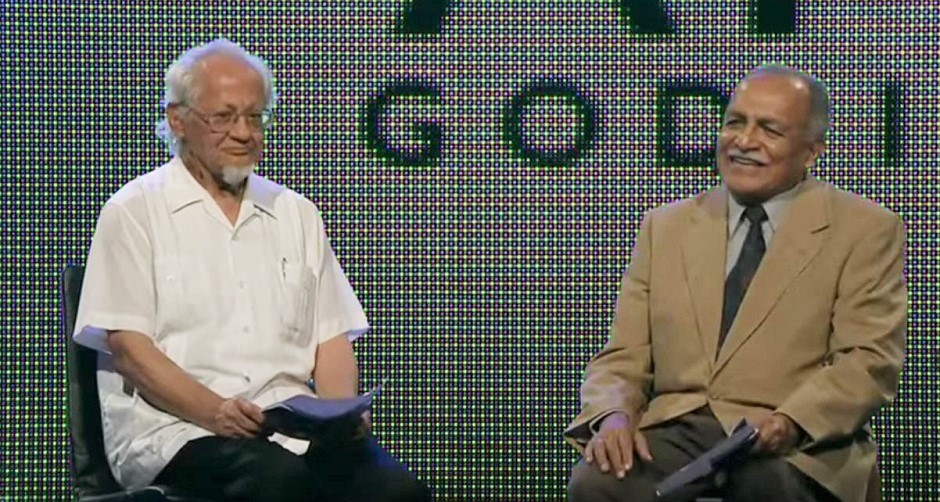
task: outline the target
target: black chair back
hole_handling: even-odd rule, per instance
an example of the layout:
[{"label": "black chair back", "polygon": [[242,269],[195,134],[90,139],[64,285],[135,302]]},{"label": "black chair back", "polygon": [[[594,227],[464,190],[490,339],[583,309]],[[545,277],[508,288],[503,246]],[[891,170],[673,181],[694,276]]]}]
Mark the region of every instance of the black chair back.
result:
[{"label": "black chair back", "polygon": [[75,325],[84,274],[84,266],[69,264],[63,272],[60,286],[63,336],[67,347],[68,405],[70,432],[70,469],[73,481],[73,493],[80,498],[122,491],[110,470],[104,449],[97,381],[97,351],[74,343],[72,337]]}]

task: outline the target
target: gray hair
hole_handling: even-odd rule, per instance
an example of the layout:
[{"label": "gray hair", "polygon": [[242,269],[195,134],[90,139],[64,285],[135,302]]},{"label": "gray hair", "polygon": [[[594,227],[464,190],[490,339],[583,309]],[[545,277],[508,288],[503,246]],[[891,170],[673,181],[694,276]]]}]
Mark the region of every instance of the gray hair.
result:
[{"label": "gray hair", "polygon": [[[170,105],[179,104],[191,104],[196,98],[197,89],[194,72],[197,64],[210,55],[221,54],[232,56],[246,63],[258,73],[262,78],[267,110],[273,110],[277,100],[277,93],[274,88],[272,75],[264,60],[247,52],[240,46],[224,38],[218,38],[203,45],[192,48],[182,54],[167,70],[165,74],[165,90],[164,97],[161,103],[165,111]],[[170,152],[174,155],[178,153],[179,139],[172,130],[165,117],[156,125],[156,133],[166,144]]]},{"label": "gray hair", "polygon": [[830,125],[830,99],[828,90],[824,84],[813,76],[794,68],[780,65],[763,65],[749,72],[745,77],[742,82],[761,75],[770,75],[797,79],[806,85],[809,91],[810,105],[810,126],[809,135],[812,140],[825,141]]}]

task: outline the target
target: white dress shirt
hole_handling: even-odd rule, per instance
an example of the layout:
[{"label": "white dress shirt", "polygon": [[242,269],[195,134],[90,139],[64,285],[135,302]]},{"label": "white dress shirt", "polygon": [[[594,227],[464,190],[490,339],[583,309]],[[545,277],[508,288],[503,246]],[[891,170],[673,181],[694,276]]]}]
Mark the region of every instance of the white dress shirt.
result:
[{"label": "white dress shirt", "polygon": [[[352,339],[368,330],[366,317],[329,244],[320,214],[312,202],[296,193],[254,174],[249,177],[237,220],[233,225],[178,158],[128,183],[107,202],[101,212],[89,253],[74,337],[77,343],[99,350],[98,379],[104,441],[109,463],[118,482],[129,488],[149,484],[186,442],[212,433],[154,407],[114,370],[105,342],[106,330],[131,330],[152,338],[156,346],[192,377],[224,398],[240,396],[262,407],[300,393],[312,393],[306,384],[313,370],[317,345],[343,333]],[[304,453],[308,443],[276,434],[271,438],[297,454]]]}]

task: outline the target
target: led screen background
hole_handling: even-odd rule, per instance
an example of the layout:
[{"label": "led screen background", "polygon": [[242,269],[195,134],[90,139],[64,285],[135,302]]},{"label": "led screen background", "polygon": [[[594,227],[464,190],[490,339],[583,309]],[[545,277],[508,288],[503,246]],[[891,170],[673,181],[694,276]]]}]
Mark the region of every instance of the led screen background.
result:
[{"label": "led screen background", "polygon": [[238,42],[270,63],[281,97],[261,172],[312,198],[322,210],[335,248],[372,322],[373,333],[356,343],[365,385],[390,379],[376,409],[376,432],[386,446],[430,484],[441,499],[540,500],[561,498],[575,454],[561,439],[561,430],[577,411],[577,387],[585,362],[605,341],[617,287],[643,212],[716,184],[709,161],[723,100],[748,69],[763,63],[791,64],[823,78],[833,94],[833,131],[815,176],[871,198],[902,215],[908,226],[910,305],[908,356],[899,399],[872,422],[880,447],[887,500],[938,500],[938,221],[938,100],[940,9],[931,1],[801,1],[788,18],[786,2],[726,1],[497,1],[433,2],[320,0],[172,6],[146,2],[123,5],[3,3],[3,139],[0,193],[3,293],[0,344],[0,498],[55,500],[69,494],[64,352],[58,325],[57,275],[67,262],[83,263],[99,208],[124,182],[168,160],[152,129],[160,117],[163,71],[181,51],[221,35]]}]

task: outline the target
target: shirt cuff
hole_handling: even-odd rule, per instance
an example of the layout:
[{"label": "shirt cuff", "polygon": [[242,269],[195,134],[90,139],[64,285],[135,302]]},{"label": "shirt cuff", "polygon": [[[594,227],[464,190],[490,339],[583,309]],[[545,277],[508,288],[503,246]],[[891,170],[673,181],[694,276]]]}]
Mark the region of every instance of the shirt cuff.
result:
[{"label": "shirt cuff", "polygon": [[317,330],[321,334],[318,338],[318,343],[323,343],[344,333],[351,343],[364,334],[369,331],[370,327],[363,315],[362,318],[351,322],[341,323],[343,322],[334,322],[326,323]]},{"label": "shirt cuff", "polygon": [[73,336],[74,342],[97,351],[110,354],[107,344],[107,332],[121,330],[139,332],[153,339],[154,329],[153,322],[143,317],[124,315],[102,314],[93,314],[86,317],[81,324],[77,324]]}]

